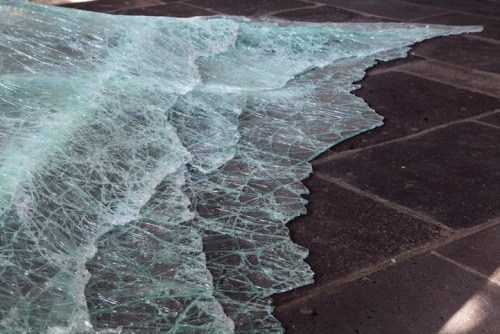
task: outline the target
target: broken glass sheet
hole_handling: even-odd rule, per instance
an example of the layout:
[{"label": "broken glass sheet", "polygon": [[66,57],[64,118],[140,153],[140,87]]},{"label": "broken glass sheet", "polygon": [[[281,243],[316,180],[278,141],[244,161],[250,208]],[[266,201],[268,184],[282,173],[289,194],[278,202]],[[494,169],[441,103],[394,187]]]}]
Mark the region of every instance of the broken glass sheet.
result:
[{"label": "broken glass sheet", "polygon": [[269,295],[313,282],[313,274],[305,262],[307,250],[291,242],[285,223],[305,212],[305,200],[300,196],[308,192],[301,182],[312,171],[308,161],[336,143],[381,124],[381,118],[360,99],[348,93],[376,61],[404,57],[410,44],[436,36],[481,31],[479,27],[452,27],[409,24],[316,24],[236,17],[218,17],[185,19],[113,16],[34,4],[21,0],[0,0],[0,273],[0,331],[54,333],[141,333],[164,332],[195,333],[282,333],[282,327],[273,316]]}]

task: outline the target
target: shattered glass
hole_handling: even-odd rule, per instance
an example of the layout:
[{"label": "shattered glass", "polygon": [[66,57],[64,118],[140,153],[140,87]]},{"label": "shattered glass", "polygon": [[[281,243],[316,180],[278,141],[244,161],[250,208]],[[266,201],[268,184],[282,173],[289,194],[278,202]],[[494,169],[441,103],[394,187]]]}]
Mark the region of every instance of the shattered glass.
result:
[{"label": "shattered glass", "polygon": [[33,4],[22,0],[0,0],[0,331],[7,333],[35,332],[40,333],[282,333],[282,327],[272,315],[270,295],[313,283],[313,274],[304,261],[308,251],[291,241],[285,223],[305,212],[305,188],[301,181],[311,173],[310,160],[336,143],[382,124],[382,118],[350,92],[375,62],[405,56],[410,44],[436,36],[480,31],[480,27],[454,27],[388,23],[372,24],[350,23],[313,24],[238,17],[180,18],[122,17]]}]

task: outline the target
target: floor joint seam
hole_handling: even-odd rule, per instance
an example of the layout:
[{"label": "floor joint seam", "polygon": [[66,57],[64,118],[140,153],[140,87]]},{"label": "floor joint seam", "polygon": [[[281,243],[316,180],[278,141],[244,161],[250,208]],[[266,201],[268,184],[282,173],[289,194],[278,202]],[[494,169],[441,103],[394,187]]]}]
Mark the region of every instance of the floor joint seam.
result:
[{"label": "floor joint seam", "polygon": [[[500,99],[498,95],[478,89],[469,86],[465,86],[454,83],[450,81],[442,80],[437,78],[424,75],[405,69],[401,65],[401,68],[394,70],[397,72],[404,73],[427,80],[435,82],[456,88],[484,95],[498,99]],[[435,60],[427,60],[430,62],[435,62]],[[482,72],[488,74],[492,74],[489,72]]]},{"label": "floor joint seam", "polygon": [[431,25],[431,23],[427,23],[415,22],[417,21],[439,16],[443,15],[447,15],[448,14],[453,13],[453,11],[444,11],[446,12],[438,13],[421,17],[410,20],[407,22],[414,23],[423,24],[427,24]]},{"label": "floor joint seam", "polygon": [[[128,7],[124,7],[116,10],[108,11],[106,13],[118,15],[124,15],[119,13],[120,12],[125,10],[134,9],[147,8],[161,6],[167,4],[167,3],[160,2],[158,1],[159,2],[155,4],[141,5]],[[176,1],[168,3],[168,4],[179,3],[184,3],[180,0],[178,1]]]},{"label": "floor joint seam", "polygon": [[[480,36],[482,35],[472,34],[468,34],[463,36],[465,37],[463,38],[482,41],[487,43],[496,44],[500,44],[500,40],[493,39],[488,37]],[[481,34],[481,33],[482,32],[478,33]],[[483,26],[484,28],[484,25]]]},{"label": "floor joint seam", "polygon": [[276,311],[288,309],[304,302],[321,294],[325,294],[329,295],[334,294],[337,290],[343,286],[389,268],[416,257],[435,251],[442,247],[480,232],[492,227],[500,225],[500,219],[495,219],[471,228],[458,231],[453,235],[446,239],[440,239],[428,242],[416,247],[403,252],[389,259],[383,260],[373,265],[362,268],[353,272],[346,276],[322,283],[320,283],[314,288],[310,292],[279,305],[275,307]]},{"label": "floor joint seam", "polygon": [[335,294],[336,290],[345,285],[379,272],[395,266],[410,259],[427,253],[434,249],[441,247],[443,240],[437,240],[425,243],[417,247],[410,249],[399,254],[383,260],[370,266],[365,267],[355,271],[344,277],[335,279],[319,284],[308,293],[305,294],[275,307],[275,310],[287,309],[317,296],[321,294]]},{"label": "floor joint seam", "polygon": [[[312,4],[307,6],[294,8],[284,9],[276,11],[274,11],[268,12],[260,15],[265,16],[273,16],[277,14],[291,12],[297,11],[303,9],[311,9],[320,8],[324,6],[325,5],[320,5]],[[278,19],[280,19],[279,16]]]},{"label": "floor joint seam", "polygon": [[413,134],[398,138],[390,140],[368,146],[355,149],[338,152],[334,152],[329,156],[322,158],[311,161],[312,166],[317,166],[322,164],[333,160],[345,158],[365,151],[371,149],[381,147],[392,144],[420,137],[447,127],[463,123],[467,123],[483,117],[486,117],[497,113],[499,109],[495,109],[495,110],[483,113],[459,120],[454,121],[438,125],[421,131]]},{"label": "floor joint seam", "polygon": [[314,4],[319,6],[323,6],[326,4],[315,2],[316,1],[306,0],[298,0],[305,3],[307,3]]},{"label": "floor joint seam", "polygon": [[403,214],[440,228],[442,236],[448,237],[454,233],[453,229],[438,221],[426,215],[405,206],[395,203],[380,196],[363,190],[356,187],[348,183],[319,172],[315,172],[316,176],[323,180],[334,184],[359,195],[372,200],[396,211]]},{"label": "floor joint seam", "polygon": [[[445,85],[453,87],[460,89],[467,90],[471,92],[489,96],[498,99],[500,98],[500,96],[483,90],[468,86],[460,85],[455,83],[451,81],[444,80],[420,74],[416,72],[410,71],[404,68],[404,65],[399,65],[400,69],[395,69],[395,72],[405,73],[427,80],[436,82]],[[477,73],[477,71],[473,71],[473,74],[482,74],[491,75],[491,72],[487,72]],[[430,58],[425,59],[430,62],[440,63],[440,62]],[[467,68],[461,67],[462,72],[465,69],[472,70]],[[423,56],[418,56],[421,57]],[[447,64],[449,63],[444,63]]]},{"label": "floor joint seam", "polygon": [[473,120],[472,122],[482,125],[490,127],[495,129],[500,130],[500,126],[492,124],[479,120]]},{"label": "floor joint seam", "polygon": [[372,17],[376,18],[385,19],[393,21],[404,22],[403,20],[380,15],[376,14],[368,13],[356,10],[355,10],[341,6],[336,5],[332,5],[329,7],[333,7],[335,8],[344,10],[356,13],[361,15],[365,17]]},{"label": "floor joint seam", "polygon": [[500,96],[469,86],[458,85],[451,81],[441,80],[435,77],[431,77],[415,72],[411,71],[412,66],[422,63],[428,63],[432,66],[432,64],[450,68],[457,71],[457,73],[467,72],[468,74],[489,77],[488,79],[496,80],[500,80],[500,74],[498,73],[484,71],[468,68],[442,61],[413,53],[414,56],[421,58],[408,62],[400,64],[387,68],[376,69],[376,67],[379,63],[367,71],[369,71],[371,75],[376,75],[391,72],[400,72],[412,75],[421,78],[455,87],[490,96],[496,98],[500,98]]},{"label": "floor joint seam", "polygon": [[430,252],[439,258],[452,264],[467,272],[480,277],[486,280],[490,283],[499,287],[500,287],[500,284],[491,279],[490,277],[482,273],[471,267],[459,262],[439,253],[436,249]]},{"label": "floor joint seam", "polygon": [[[412,54],[418,57],[423,58],[423,59],[419,61],[427,61],[431,63],[434,63],[439,65],[451,67],[459,71],[464,71],[471,72],[475,74],[480,75],[492,76],[500,79],[500,73],[479,70],[477,69],[465,67],[444,61],[430,57],[419,55],[416,53]],[[407,64],[401,64],[396,67],[408,65],[412,63],[405,63]],[[426,42],[421,42],[424,43]]]},{"label": "floor joint seam", "polygon": [[200,9],[211,12],[217,15],[228,15],[209,8],[202,7],[189,3],[189,1],[180,1],[181,3],[185,5],[193,8]]},{"label": "floor joint seam", "polygon": [[[495,17],[487,16],[480,14],[473,14],[465,11],[457,10],[456,9],[452,11],[454,12],[463,14],[479,16],[483,18],[487,18],[496,19]],[[446,8],[432,6],[430,5],[417,4],[420,6],[437,9],[446,10]],[[416,5],[418,5],[411,2],[403,0],[397,0],[395,1],[403,2],[409,4]]]}]

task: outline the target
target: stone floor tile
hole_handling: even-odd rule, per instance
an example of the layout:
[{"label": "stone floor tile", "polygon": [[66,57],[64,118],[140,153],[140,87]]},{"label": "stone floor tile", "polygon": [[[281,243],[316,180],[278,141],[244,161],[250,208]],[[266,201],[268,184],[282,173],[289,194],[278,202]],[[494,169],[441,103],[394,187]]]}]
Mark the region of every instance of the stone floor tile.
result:
[{"label": "stone floor tile", "polygon": [[420,20],[416,20],[415,22],[422,23],[438,24],[453,25],[481,25],[484,27],[484,31],[479,34],[478,36],[490,38],[500,40],[500,18],[489,18],[481,16],[458,13],[455,12],[441,15],[424,18]]},{"label": "stone floor tile", "polygon": [[93,1],[70,3],[62,5],[64,7],[68,7],[91,11],[102,12],[107,12],[114,11],[127,8],[144,7],[152,6],[162,4],[161,0],[101,0],[97,1]]},{"label": "stone floor tile", "polygon": [[321,6],[316,8],[310,8],[286,11],[276,14],[273,16],[289,20],[293,20],[315,22],[371,22],[392,21],[375,16],[365,15],[351,11],[330,6]]},{"label": "stone floor tile", "polygon": [[420,136],[361,151],[314,165],[314,171],[324,173],[389,200],[427,215],[453,228],[465,228],[475,226],[500,216],[500,153],[498,146],[500,139],[500,130],[495,128],[471,122],[466,122],[445,127]]},{"label": "stone floor tile", "polygon": [[481,122],[484,122],[495,125],[500,126],[500,112],[499,112],[492,115],[485,117],[479,120],[483,121]]},{"label": "stone floor tile", "polygon": [[433,15],[445,12],[446,10],[438,8],[429,7],[407,3],[395,0],[317,0],[316,2],[322,3],[346,9],[354,10],[362,13],[375,15],[393,19],[405,21],[414,19],[425,16]]},{"label": "stone floor tile", "polygon": [[491,43],[461,35],[462,36],[454,36],[438,38],[419,44],[412,49],[412,53],[421,56],[468,68],[495,73],[500,73],[500,64],[499,60],[500,50],[500,43]]},{"label": "stone floor tile", "polygon": [[194,7],[180,3],[171,3],[157,6],[143,7],[139,8],[127,9],[120,10],[113,12],[114,14],[131,15],[158,16],[186,17],[199,16],[205,16],[216,15],[215,13],[210,11],[199,8]]},{"label": "stone floor tile", "polygon": [[[293,241],[309,249],[310,254],[307,260],[315,274],[315,282],[322,283],[343,277],[363,268],[375,265],[385,260],[389,260],[399,254],[435,240],[441,239],[441,229],[437,226],[426,223],[335,185],[321,179],[313,174],[311,178],[307,180],[306,185],[312,193],[306,197],[309,201],[307,215],[297,218],[288,224]],[[308,292],[309,286],[304,288],[279,295],[274,300],[278,304]]]},{"label": "stone floor tile", "polygon": [[455,0],[451,1],[447,0],[401,0],[409,3],[419,4],[427,6],[436,7],[450,10],[454,10],[496,18],[500,18],[500,4],[498,3],[486,0]]},{"label": "stone floor tile", "polygon": [[337,152],[357,148],[364,147],[413,134],[432,127],[483,113],[500,107],[499,99],[492,97],[417,77],[412,75],[395,72],[389,72],[368,76],[360,82],[361,88],[355,91],[354,94],[364,99],[372,109],[384,117],[384,125],[369,132],[352,138],[334,147],[332,151]]},{"label": "stone floor tile", "polygon": [[350,334],[411,334],[434,333],[446,334],[473,333],[500,333],[500,286],[489,284],[484,280],[456,266],[433,255],[428,254],[410,260],[347,285],[332,293],[323,292],[307,300],[275,309],[275,315],[284,325],[287,334],[303,333],[328,334],[335,333]]},{"label": "stone floor tile", "polygon": [[201,7],[214,10],[225,14],[236,15],[261,15],[270,12],[303,7],[312,5],[308,3],[296,0],[241,0],[237,1],[229,0],[189,0],[185,2]]},{"label": "stone floor tile", "polygon": [[500,284],[500,226],[494,226],[438,249],[436,252],[461,264],[465,265],[474,269],[488,277],[492,280]]}]

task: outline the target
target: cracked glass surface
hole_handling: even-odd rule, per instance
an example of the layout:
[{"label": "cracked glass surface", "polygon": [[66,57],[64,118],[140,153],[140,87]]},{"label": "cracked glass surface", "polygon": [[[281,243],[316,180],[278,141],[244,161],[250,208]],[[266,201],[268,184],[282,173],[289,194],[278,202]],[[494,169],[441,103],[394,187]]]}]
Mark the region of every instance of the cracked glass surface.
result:
[{"label": "cracked glass surface", "polygon": [[336,143],[382,124],[382,118],[350,92],[375,62],[405,56],[410,44],[436,36],[478,31],[479,27],[453,27],[387,23],[317,24],[237,17],[179,18],[124,17],[33,4],[20,0],[0,0],[0,273],[0,332],[78,333],[234,333],[282,333],[282,327],[272,315],[270,295],[313,283],[313,274],[304,260],[308,251],[290,240],[286,222],[306,212],[302,195],[308,193],[301,181],[311,173],[309,161]]}]

